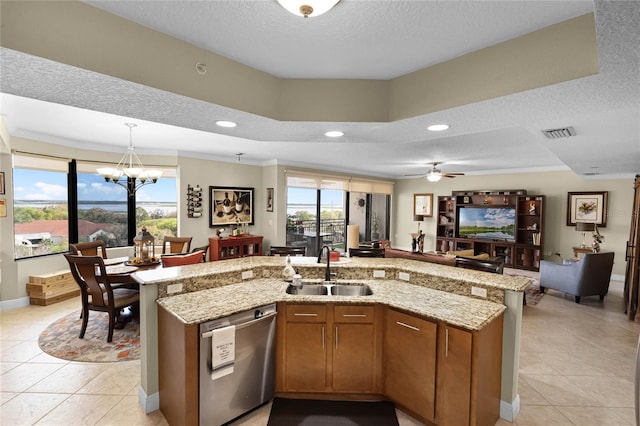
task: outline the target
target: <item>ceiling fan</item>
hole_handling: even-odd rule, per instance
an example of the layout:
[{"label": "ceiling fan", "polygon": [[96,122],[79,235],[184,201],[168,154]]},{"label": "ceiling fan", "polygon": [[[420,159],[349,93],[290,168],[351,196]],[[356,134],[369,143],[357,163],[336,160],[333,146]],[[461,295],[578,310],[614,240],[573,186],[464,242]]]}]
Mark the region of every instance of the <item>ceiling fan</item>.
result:
[{"label": "ceiling fan", "polygon": [[438,162],[434,162],[431,170],[429,170],[427,174],[423,175],[418,175],[418,177],[424,177],[431,182],[435,182],[439,181],[442,177],[453,178],[457,176],[464,176],[464,173],[443,173],[437,166],[443,163]]}]

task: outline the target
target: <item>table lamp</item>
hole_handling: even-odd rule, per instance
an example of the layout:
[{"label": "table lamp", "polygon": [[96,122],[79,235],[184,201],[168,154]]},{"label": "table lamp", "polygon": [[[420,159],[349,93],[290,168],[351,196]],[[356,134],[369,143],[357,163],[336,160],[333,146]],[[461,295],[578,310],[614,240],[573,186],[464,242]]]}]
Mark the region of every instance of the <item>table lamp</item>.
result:
[{"label": "table lamp", "polygon": [[595,229],[595,223],[589,222],[577,222],[576,225],[576,231],[582,232],[582,236],[583,238],[581,246],[581,248],[585,248],[587,247],[585,239],[586,239],[586,233],[589,232],[593,232]]}]

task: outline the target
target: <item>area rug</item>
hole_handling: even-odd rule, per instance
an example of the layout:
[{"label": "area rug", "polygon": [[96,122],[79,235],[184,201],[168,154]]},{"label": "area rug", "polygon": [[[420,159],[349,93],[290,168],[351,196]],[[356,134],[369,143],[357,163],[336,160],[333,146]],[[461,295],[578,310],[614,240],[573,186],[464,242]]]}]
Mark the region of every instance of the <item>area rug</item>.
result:
[{"label": "area rug", "polygon": [[532,279],[532,283],[525,292],[526,304],[530,306],[534,306],[541,300],[545,293],[541,292],[538,280]]},{"label": "area rug", "polygon": [[139,320],[135,318],[130,320],[123,329],[114,330],[112,342],[107,343],[108,327],[108,314],[101,312],[90,311],[88,325],[83,339],[78,338],[81,327],[80,311],[76,311],[59,319],[47,327],[39,336],[38,343],[42,351],[57,358],[71,361],[94,362],[106,362],[127,361],[139,359],[140,353],[140,327]]},{"label": "area rug", "polygon": [[267,426],[349,426],[360,425],[395,426],[399,425],[393,403],[385,401],[379,402],[313,400],[274,398]]}]

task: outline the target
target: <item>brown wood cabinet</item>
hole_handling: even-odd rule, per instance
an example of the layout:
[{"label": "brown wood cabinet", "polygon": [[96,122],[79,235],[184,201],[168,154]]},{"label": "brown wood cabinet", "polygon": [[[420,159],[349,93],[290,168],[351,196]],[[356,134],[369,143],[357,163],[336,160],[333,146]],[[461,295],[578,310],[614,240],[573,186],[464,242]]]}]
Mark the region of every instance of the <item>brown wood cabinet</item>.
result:
[{"label": "brown wood cabinet", "polygon": [[227,237],[223,238],[217,237],[213,237],[209,238],[209,251],[210,261],[214,261],[251,256],[258,256],[262,255],[262,243],[263,237],[255,235],[244,235],[246,236]]},{"label": "brown wood cabinet", "polygon": [[375,387],[375,379],[376,343],[374,323],[374,307],[359,305],[339,305],[334,307],[332,381],[332,390],[340,392],[373,392]]},{"label": "brown wood cabinet", "polygon": [[286,317],[285,363],[284,367],[285,375],[285,387],[287,391],[302,392],[310,392],[325,391],[327,387],[326,373],[327,357],[327,306],[323,304],[286,305]]},{"label": "brown wood cabinet", "polygon": [[278,326],[284,335],[279,336],[280,351],[278,357],[283,367],[276,370],[284,377],[276,379],[278,392],[297,392],[374,393],[379,392],[381,361],[381,346],[375,305],[294,304],[286,304],[284,317],[286,324]]},{"label": "brown wood cabinet", "polygon": [[395,402],[430,422],[434,421],[435,404],[437,324],[433,322],[389,308],[386,312],[386,319],[384,341],[384,394]]},{"label": "brown wood cabinet", "polygon": [[503,316],[500,316],[481,330],[472,332],[455,327],[445,323],[439,323],[438,332],[437,381],[436,394],[437,394],[435,423],[441,426],[484,426],[495,425],[500,415],[501,368],[502,358],[502,334]]}]

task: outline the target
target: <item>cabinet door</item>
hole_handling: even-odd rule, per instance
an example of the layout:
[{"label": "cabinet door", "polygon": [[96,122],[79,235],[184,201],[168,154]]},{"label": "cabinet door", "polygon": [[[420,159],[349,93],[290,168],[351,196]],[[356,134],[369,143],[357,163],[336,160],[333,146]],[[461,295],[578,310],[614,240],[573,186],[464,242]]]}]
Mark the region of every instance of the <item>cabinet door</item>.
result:
[{"label": "cabinet door", "polygon": [[435,398],[436,348],[436,335],[437,327],[435,323],[393,310],[388,308],[386,317],[384,355],[384,392],[388,397],[431,422],[434,420]]},{"label": "cabinet door", "polygon": [[333,391],[374,392],[374,356],[375,352],[374,341],[374,324],[353,323],[353,324],[334,324],[333,349]]},{"label": "cabinet door", "polygon": [[285,386],[288,391],[326,391],[326,323],[290,323],[286,325],[285,362]]},{"label": "cabinet door", "polygon": [[438,339],[438,377],[436,418],[438,426],[460,426],[469,425],[470,419],[471,387],[472,352],[472,333],[445,325],[440,327]]}]

